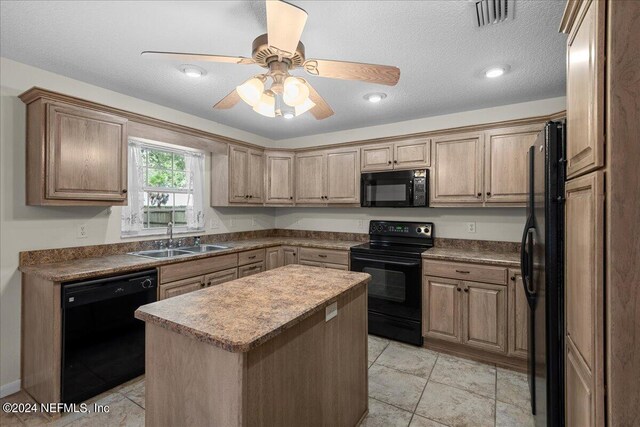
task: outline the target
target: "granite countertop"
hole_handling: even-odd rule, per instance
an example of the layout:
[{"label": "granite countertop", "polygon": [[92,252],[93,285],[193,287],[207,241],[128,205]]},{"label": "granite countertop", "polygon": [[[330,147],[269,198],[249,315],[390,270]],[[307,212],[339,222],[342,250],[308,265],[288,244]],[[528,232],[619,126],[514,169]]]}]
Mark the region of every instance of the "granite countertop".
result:
[{"label": "granite countertop", "polygon": [[289,265],[265,272],[142,306],[135,313],[136,318],[232,352],[246,352],[269,340],[283,331],[327,306],[345,293],[370,280],[370,274],[298,265]]},{"label": "granite countertop", "polygon": [[434,247],[422,253],[422,258],[446,261],[463,262],[471,263],[488,264],[516,268],[520,266],[520,254],[516,252],[501,252],[482,249],[445,248]]},{"label": "granite countertop", "polygon": [[83,258],[60,262],[23,266],[19,268],[22,273],[31,274],[52,282],[65,282],[142,270],[159,266],[249,250],[284,245],[325,249],[346,250],[363,242],[334,240],[309,239],[282,237],[265,238],[234,241],[227,241],[215,243],[230,247],[226,249],[209,253],[204,253],[169,259],[153,259],[126,254],[87,258]]}]

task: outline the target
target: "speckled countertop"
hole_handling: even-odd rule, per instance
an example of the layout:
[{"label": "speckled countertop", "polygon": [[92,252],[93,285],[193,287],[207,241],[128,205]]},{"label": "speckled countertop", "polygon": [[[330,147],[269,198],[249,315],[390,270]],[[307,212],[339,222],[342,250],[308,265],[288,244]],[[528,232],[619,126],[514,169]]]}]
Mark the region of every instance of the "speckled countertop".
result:
[{"label": "speckled countertop", "polygon": [[44,264],[29,265],[19,267],[22,273],[31,274],[53,282],[65,282],[142,270],[164,265],[231,253],[276,246],[285,245],[326,249],[347,250],[351,247],[363,243],[354,241],[309,239],[282,237],[270,237],[266,238],[234,241],[215,242],[230,248],[211,253],[197,254],[190,256],[168,259],[153,259],[126,254],[87,258],[83,258],[67,261]]},{"label": "speckled countertop", "polygon": [[428,259],[459,262],[487,264],[509,267],[520,267],[520,254],[516,252],[501,252],[488,250],[476,249],[450,248],[442,248],[434,247],[422,253],[422,259]]},{"label": "speckled countertop", "polygon": [[232,352],[246,352],[269,340],[283,331],[327,306],[340,296],[369,281],[369,274],[297,265],[289,265],[265,272],[142,306],[135,313],[136,318],[158,325],[178,333]]}]

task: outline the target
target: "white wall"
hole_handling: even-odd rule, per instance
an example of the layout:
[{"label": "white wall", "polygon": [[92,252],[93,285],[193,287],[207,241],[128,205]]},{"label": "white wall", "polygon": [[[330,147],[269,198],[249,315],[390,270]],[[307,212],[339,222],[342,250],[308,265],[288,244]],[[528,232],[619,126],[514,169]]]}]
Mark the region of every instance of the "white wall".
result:
[{"label": "white wall", "polygon": [[524,118],[553,114],[565,110],[566,97],[553,98],[476,110],[418,119],[376,126],[367,127],[276,141],[275,146],[282,148],[298,148],[354,141],[432,131],[443,129]]},{"label": "white wall", "polygon": [[[0,383],[2,392],[18,386],[20,367],[20,274],[17,269],[19,251],[121,242],[120,233],[120,208],[80,207],[33,207],[25,205],[25,106],[16,96],[33,86],[37,86],[109,105],[232,137],[263,144],[270,142],[258,136],[230,128],[199,118],[31,67],[0,58],[0,252]],[[274,227],[274,210],[270,208],[249,209],[231,208],[216,210],[209,208],[207,212],[207,228],[211,219],[219,223],[217,229],[207,229],[206,234],[259,229],[269,229]],[[76,239],[76,228],[81,224],[87,224],[88,238]],[[206,181],[206,194],[209,194],[209,177]],[[207,157],[207,174],[209,169]]]},{"label": "white wall", "polygon": [[[277,208],[275,224],[277,228],[367,233],[369,220],[389,220],[434,222],[436,237],[483,240],[511,241],[516,242],[520,240],[525,218],[525,208],[414,208],[410,209],[392,208]],[[467,226],[468,222],[474,222],[476,227],[476,233],[467,233]]]}]

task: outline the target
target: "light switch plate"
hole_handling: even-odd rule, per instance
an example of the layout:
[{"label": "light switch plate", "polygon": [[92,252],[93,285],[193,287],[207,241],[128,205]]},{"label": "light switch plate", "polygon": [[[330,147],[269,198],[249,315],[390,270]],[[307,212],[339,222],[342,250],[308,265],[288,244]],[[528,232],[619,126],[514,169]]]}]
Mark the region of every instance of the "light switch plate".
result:
[{"label": "light switch plate", "polygon": [[325,321],[328,321],[332,319],[337,316],[338,312],[338,310],[337,301],[336,301],[325,308]]}]

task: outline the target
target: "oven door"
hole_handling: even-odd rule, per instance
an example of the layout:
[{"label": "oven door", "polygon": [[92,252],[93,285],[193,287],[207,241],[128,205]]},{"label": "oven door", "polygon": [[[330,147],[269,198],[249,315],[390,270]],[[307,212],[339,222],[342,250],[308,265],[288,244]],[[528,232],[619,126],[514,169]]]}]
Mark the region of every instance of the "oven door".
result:
[{"label": "oven door", "polygon": [[393,172],[367,173],[361,175],[361,206],[366,207],[408,207],[413,205],[413,171],[397,171]]},{"label": "oven door", "polygon": [[405,319],[416,320],[421,320],[421,260],[401,258],[370,254],[351,253],[351,270],[369,273],[372,277],[368,287],[368,311]]}]

